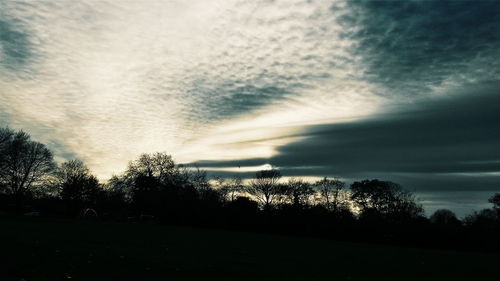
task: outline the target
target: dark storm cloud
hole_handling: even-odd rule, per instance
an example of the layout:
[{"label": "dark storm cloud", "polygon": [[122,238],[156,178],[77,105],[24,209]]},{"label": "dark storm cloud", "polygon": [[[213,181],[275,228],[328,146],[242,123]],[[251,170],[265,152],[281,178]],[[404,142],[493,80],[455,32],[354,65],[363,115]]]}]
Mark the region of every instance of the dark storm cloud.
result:
[{"label": "dark storm cloud", "polygon": [[354,122],[313,126],[309,127],[303,135],[305,139],[278,148],[278,155],[269,159],[260,158],[237,161],[213,162],[199,162],[199,166],[214,167],[255,166],[268,163],[278,167],[288,176],[316,176],[335,175],[347,178],[377,177],[388,178],[399,181],[415,188],[434,188],[438,187],[446,189],[487,188],[498,189],[496,185],[500,179],[500,114],[500,83],[492,82],[488,84],[465,86],[461,93],[446,97],[427,99],[416,104],[399,106],[397,110],[371,118]]},{"label": "dark storm cloud", "polygon": [[348,1],[351,12],[344,15],[339,21],[345,28],[344,35],[358,42],[352,49],[353,53],[363,56],[366,67],[365,78],[381,86],[379,93],[386,94],[392,90],[401,95],[414,95],[428,90],[430,86],[437,86],[458,71],[468,71],[466,76],[458,74],[458,79],[497,78],[500,73],[500,62],[498,45],[500,41],[500,1]]},{"label": "dark storm cloud", "polygon": [[[294,167],[307,159],[319,166],[333,162],[340,164],[335,170],[350,173],[358,170],[384,172],[454,173],[461,172],[489,172],[500,171],[500,163],[493,163],[500,159],[500,131],[498,123],[500,119],[500,96],[496,93],[500,92],[500,87],[495,86],[486,93],[472,93],[459,99],[445,98],[437,102],[422,103],[405,111],[388,114],[375,119],[351,123],[316,126],[310,129],[310,133],[305,141],[293,144],[280,149],[280,163],[291,163]],[[292,156],[301,153],[302,157]]]}]

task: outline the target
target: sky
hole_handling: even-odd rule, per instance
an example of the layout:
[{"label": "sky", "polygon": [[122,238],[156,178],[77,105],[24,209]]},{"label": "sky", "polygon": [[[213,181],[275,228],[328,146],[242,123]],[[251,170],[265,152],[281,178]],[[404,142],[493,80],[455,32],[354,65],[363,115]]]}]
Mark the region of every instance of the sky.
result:
[{"label": "sky", "polygon": [[29,1],[0,0],[0,125],[23,129],[52,149],[58,161],[80,158],[102,179],[121,173],[129,162],[142,153],[161,151],[171,154],[177,162],[208,169],[214,175],[231,176],[235,174],[250,176],[257,170],[272,166],[280,169],[284,175],[312,178],[335,175],[348,181],[370,178],[393,180],[414,191],[500,192],[500,1],[317,1],[305,0],[273,1],[207,0],[173,1],[74,0],[62,1],[45,0]]}]

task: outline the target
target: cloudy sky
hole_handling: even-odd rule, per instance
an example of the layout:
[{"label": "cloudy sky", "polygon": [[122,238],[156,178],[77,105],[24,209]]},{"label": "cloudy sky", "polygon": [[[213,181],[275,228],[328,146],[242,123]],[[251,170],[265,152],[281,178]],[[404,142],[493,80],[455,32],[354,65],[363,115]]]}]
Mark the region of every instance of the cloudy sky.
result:
[{"label": "cloudy sky", "polygon": [[427,190],[500,191],[500,1],[258,1],[221,0],[159,1],[119,1],[115,0],[61,1],[46,0],[28,1],[0,0],[0,125],[26,129],[36,139],[49,145],[60,161],[76,157],[85,161],[102,179],[123,171],[128,161],[143,152],[165,151],[173,155],[177,162],[196,164],[223,175],[240,172],[247,176],[267,164],[280,168],[286,176],[337,176],[347,179],[380,178],[396,180],[412,189]]}]

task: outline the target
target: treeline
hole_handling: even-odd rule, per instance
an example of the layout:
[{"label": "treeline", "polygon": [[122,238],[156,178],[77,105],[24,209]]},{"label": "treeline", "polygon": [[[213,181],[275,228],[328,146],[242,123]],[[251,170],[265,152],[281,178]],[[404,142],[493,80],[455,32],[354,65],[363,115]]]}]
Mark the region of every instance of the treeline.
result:
[{"label": "treeline", "polygon": [[451,210],[438,210],[427,219],[421,205],[411,192],[405,190],[397,183],[374,179],[354,182],[348,188],[344,182],[337,179],[327,178],[312,183],[296,178],[284,180],[279,170],[274,169],[258,171],[253,179],[244,181],[240,178],[208,178],[206,171],[176,165],[170,155],[164,153],[142,154],[138,159],[131,161],[123,174],[114,176],[105,183],[100,183],[82,161],[75,159],[57,165],[50,150],[43,144],[32,140],[27,133],[6,128],[0,128],[0,208],[3,212],[37,216],[57,216],[120,221],[154,221],[162,223],[236,229],[240,230],[316,236],[329,238],[409,244],[419,246],[435,246],[461,249],[500,250],[498,239],[500,232],[500,193],[491,197],[492,208],[473,213],[460,221]]}]

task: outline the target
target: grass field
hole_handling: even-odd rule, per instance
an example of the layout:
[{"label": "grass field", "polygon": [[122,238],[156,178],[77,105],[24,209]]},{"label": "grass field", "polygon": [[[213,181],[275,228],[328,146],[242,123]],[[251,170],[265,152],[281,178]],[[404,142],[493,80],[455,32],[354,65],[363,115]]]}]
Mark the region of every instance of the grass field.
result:
[{"label": "grass field", "polygon": [[390,280],[494,280],[499,271],[500,255],[420,249],[332,241],[226,231],[176,227],[148,224],[83,222],[74,220],[60,220],[44,218],[10,217],[0,217],[0,251],[1,265],[0,280],[157,280]]}]

